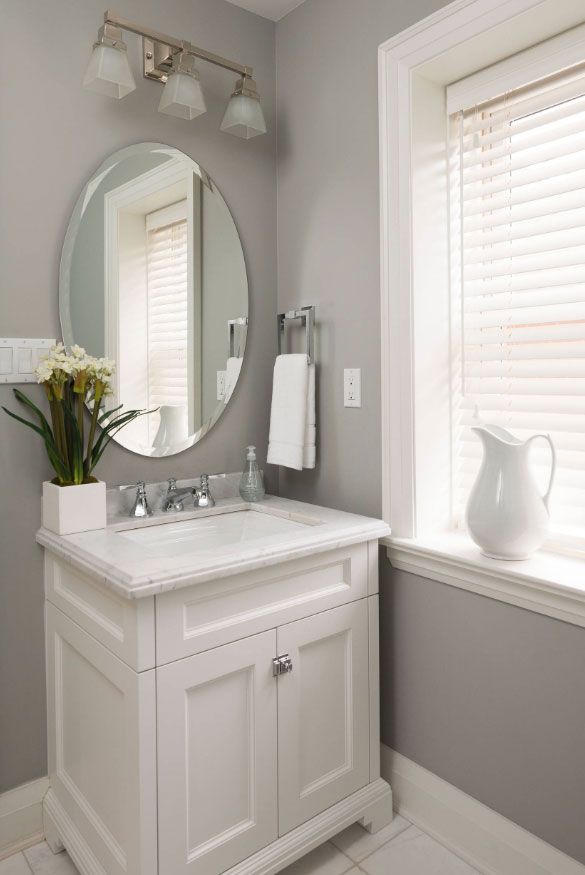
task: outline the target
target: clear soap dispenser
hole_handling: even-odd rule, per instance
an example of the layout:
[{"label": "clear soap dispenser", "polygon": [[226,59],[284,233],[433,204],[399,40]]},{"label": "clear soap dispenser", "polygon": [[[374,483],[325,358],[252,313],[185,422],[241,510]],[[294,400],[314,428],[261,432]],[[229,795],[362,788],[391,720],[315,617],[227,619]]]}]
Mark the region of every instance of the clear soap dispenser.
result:
[{"label": "clear soap dispenser", "polygon": [[246,465],[241,478],[239,488],[240,495],[244,501],[251,502],[261,501],[265,497],[265,492],[262,474],[258,466],[254,445],[247,447]]}]

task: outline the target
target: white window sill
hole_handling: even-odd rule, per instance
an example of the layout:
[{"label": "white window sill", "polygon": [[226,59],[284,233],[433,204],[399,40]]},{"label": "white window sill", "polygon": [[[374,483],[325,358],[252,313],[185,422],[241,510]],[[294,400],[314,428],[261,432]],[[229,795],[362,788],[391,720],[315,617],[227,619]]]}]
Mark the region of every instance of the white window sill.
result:
[{"label": "white window sill", "polygon": [[484,557],[466,534],[454,532],[414,539],[386,538],[383,542],[387,547],[387,555],[393,567],[546,615],[580,626],[585,626],[585,560],[540,550],[532,559],[517,561],[502,561]]}]

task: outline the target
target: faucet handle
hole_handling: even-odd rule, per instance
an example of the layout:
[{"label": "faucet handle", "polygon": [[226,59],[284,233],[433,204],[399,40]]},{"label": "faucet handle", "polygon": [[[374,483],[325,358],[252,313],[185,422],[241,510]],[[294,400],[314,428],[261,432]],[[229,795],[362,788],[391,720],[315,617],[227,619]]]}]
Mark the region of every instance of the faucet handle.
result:
[{"label": "faucet handle", "polygon": [[200,477],[200,487],[194,491],[194,506],[201,508],[211,508],[215,506],[215,501],[211,493],[209,486],[209,474],[202,474]]},{"label": "faucet handle", "polygon": [[144,518],[153,514],[148,504],[145,481],[141,480],[134,484],[123,485],[119,486],[120,491],[129,489],[136,488],[136,495],[135,500],[129,515],[132,518]]},{"label": "faucet handle", "polygon": [[176,478],[170,477],[167,482],[168,483],[168,487],[167,491],[169,492],[174,491],[177,489],[177,483]]}]

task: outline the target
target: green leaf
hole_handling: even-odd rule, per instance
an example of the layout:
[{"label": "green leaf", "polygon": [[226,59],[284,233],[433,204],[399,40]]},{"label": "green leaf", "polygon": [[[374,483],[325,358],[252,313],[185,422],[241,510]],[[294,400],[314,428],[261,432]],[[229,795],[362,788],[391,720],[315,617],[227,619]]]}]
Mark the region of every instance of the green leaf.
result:
[{"label": "green leaf", "polygon": [[116,407],[109,410],[105,410],[99,415],[97,420],[100,425],[104,420],[108,418],[114,413],[115,413],[123,407],[123,404]]},{"label": "green leaf", "polygon": [[144,414],[144,411],[129,411],[125,414],[116,418],[116,420],[103,429],[96,442],[92,451],[89,471],[93,470],[104,451],[106,447],[118,431],[135,419]]},{"label": "green leaf", "polygon": [[28,420],[23,418],[3,406],[2,408],[3,411],[16,420],[27,426],[36,432],[44,439],[45,435],[44,431],[38,426]]},{"label": "green leaf", "polygon": [[43,438],[49,459],[52,466],[60,479],[67,479],[69,473],[67,468],[64,464],[56,448],[50,429],[46,430],[23,418],[2,406],[3,411],[19,422],[27,426],[37,433]]},{"label": "green leaf", "polygon": [[110,442],[121,429],[135,419],[159,409],[159,407],[151,410],[131,410],[117,417],[103,429],[96,443],[92,452],[89,470],[91,471],[98,462],[107,446]]},{"label": "green leaf", "polygon": [[52,430],[46,418],[40,409],[25,395],[18,389],[14,388],[13,391],[15,396],[19,401],[32,410],[39,419],[45,428],[52,434]]}]

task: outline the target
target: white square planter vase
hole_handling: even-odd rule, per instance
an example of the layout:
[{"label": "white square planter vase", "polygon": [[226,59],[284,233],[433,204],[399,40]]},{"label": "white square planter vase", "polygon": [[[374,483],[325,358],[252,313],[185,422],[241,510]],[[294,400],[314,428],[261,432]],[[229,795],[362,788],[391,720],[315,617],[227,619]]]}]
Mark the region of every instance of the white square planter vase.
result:
[{"label": "white square planter vase", "polygon": [[46,480],[43,484],[42,513],[42,526],[60,535],[72,534],[106,527],[106,483],[101,481],[94,483],[62,487],[56,485]]}]

